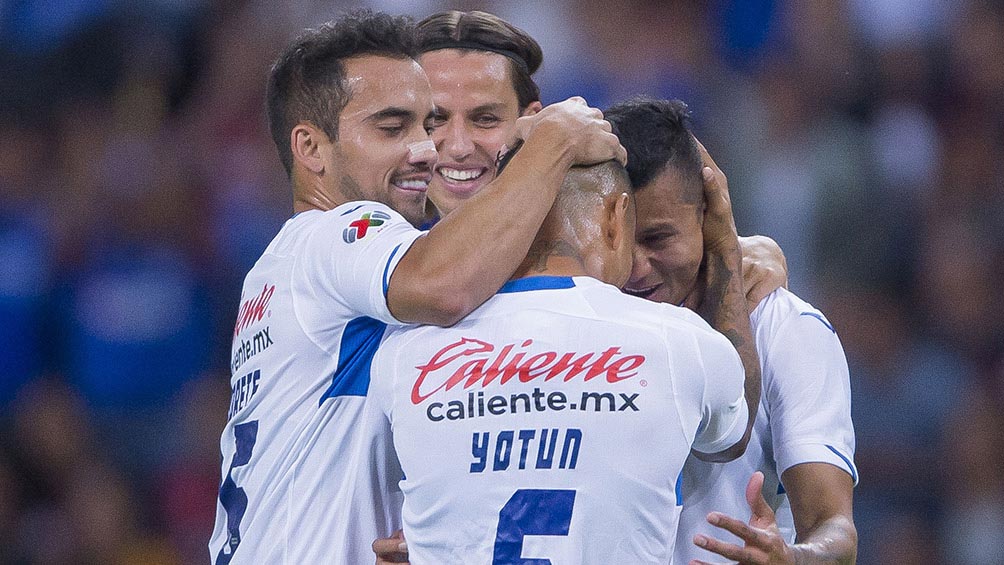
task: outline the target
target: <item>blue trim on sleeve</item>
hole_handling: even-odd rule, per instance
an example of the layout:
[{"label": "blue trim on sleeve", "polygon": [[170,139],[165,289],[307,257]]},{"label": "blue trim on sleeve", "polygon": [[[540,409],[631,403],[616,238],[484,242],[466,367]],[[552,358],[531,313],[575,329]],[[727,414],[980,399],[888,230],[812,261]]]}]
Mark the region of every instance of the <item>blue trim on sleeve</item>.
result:
[{"label": "blue trim on sleeve", "polygon": [[808,316],[817,319],[823,323],[829,330],[835,334],[835,330],[825,317],[818,313],[814,312],[802,312],[799,316]]},{"label": "blue trim on sleeve", "polygon": [[832,446],[827,444],[826,447],[840,458],[847,466],[851,474],[854,485],[858,483],[858,477],[856,469],[852,462],[845,456]]},{"label": "blue trim on sleeve", "polygon": [[344,329],[340,345],[338,366],[332,377],[332,383],[319,400],[319,407],[328,398],[343,396],[366,396],[369,384],[371,363],[381,341],[386,324],[370,317],[359,317],[350,321]]},{"label": "blue trim on sleeve", "polygon": [[340,216],[344,216],[353,212],[359,209],[365,205],[366,204],[361,204],[348,210],[340,214]]},{"label": "blue trim on sleeve", "polygon": [[683,473],[682,468],[676,481],[675,489],[676,501],[676,506],[683,506],[683,487],[682,483],[683,479]]},{"label": "blue trim on sleeve", "polygon": [[786,494],[786,491],[782,483],[779,482],[778,485],[776,494],[779,495]]},{"label": "blue trim on sleeve", "polygon": [[511,293],[538,290],[575,288],[574,280],[570,277],[546,276],[534,276],[508,281],[499,291],[499,293]]},{"label": "blue trim on sleeve", "polygon": [[385,266],[382,279],[383,283],[382,286],[384,298],[386,299],[389,286],[389,269],[392,262],[402,244],[398,244],[393,250]]}]

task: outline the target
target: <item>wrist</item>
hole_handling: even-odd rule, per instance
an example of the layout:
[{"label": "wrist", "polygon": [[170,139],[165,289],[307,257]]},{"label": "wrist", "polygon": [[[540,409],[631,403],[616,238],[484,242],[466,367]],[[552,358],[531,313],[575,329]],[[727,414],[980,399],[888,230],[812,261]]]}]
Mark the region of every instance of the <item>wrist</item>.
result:
[{"label": "wrist", "polygon": [[726,242],[717,244],[707,245],[704,250],[705,261],[709,268],[715,265],[723,266],[731,270],[737,270],[741,273],[742,259],[742,251],[737,241],[733,240],[732,242]]}]

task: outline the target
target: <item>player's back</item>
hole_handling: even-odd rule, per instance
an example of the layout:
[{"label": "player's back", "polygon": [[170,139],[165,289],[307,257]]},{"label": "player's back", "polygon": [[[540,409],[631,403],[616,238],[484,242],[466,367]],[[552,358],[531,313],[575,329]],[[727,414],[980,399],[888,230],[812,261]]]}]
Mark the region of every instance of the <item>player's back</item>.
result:
[{"label": "player's back", "polygon": [[[391,448],[386,420],[367,399],[369,371],[359,360],[368,359],[384,333],[385,324],[352,308],[344,274],[338,273],[333,257],[351,265],[355,254],[374,252],[374,243],[340,236],[360,213],[386,215],[389,222],[404,222],[382,205],[351,203],[327,212],[311,211],[299,214],[288,221],[246,277],[232,346],[232,395],[227,424],[222,435],[223,476],[215,526],[209,546],[213,563],[353,563],[372,560],[370,545],[376,537],[387,535],[397,526],[400,501],[396,486],[377,479],[400,473]],[[378,287],[374,301],[382,300]]]},{"label": "player's back", "polygon": [[452,329],[424,327],[392,332],[373,359],[373,395],[390,415],[396,448],[405,472],[403,516],[411,563],[522,563],[524,558],[548,558],[553,563],[664,563],[670,560],[679,512],[679,475],[696,435],[703,451],[719,451],[739,439],[746,424],[742,366],[733,347],[692,312],[623,295],[618,289],[586,277],[533,277],[508,283],[500,293]]}]

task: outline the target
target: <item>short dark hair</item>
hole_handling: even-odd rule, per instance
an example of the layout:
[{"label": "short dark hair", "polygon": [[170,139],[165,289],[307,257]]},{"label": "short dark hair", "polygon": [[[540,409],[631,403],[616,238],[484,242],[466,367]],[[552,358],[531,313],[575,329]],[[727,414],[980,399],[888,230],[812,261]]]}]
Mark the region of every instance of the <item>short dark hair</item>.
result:
[{"label": "short dark hair", "polygon": [[289,135],[291,131],[299,122],[308,121],[321,129],[333,140],[337,139],[339,116],[351,96],[344,83],[344,60],[353,56],[373,54],[399,58],[417,58],[418,54],[414,24],[411,18],[366,10],[352,11],[340,18],[303,32],[283,51],[271,68],[267,90],[267,109],[270,131],[287,174],[291,174],[293,161]]},{"label": "short dark hair", "polygon": [[604,117],[613,125],[613,130],[628,153],[627,169],[633,190],[637,190],[647,185],[668,167],[672,166],[686,179],[701,182],[702,158],[691,131],[690,113],[685,103],[678,100],[663,100],[640,96],[614,105],[604,112]]},{"label": "short dark hair", "polygon": [[452,10],[431,15],[417,24],[419,49],[422,53],[442,49],[452,48],[470,51],[483,51],[494,52],[507,57],[510,63],[510,72],[520,111],[524,110],[532,103],[540,100],[540,89],[531,77],[543,63],[543,53],[541,47],[530,35],[495,15],[480,11],[467,12]]}]

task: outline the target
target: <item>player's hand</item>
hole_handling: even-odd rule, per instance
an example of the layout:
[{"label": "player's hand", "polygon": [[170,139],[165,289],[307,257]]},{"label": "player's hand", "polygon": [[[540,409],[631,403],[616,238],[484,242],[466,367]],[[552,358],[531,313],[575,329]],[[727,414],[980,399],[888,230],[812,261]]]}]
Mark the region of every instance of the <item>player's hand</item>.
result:
[{"label": "player's hand", "polygon": [[384,538],[376,540],[372,543],[372,548],[376,556],[376,565],[399,564],[405,564],[409,563],[408,559],[407,544],[402,530],[398,530],[389,538]]},{"label": "player's hand", "polygon": [[[540,128],[559,138],[570,150],[573,165],[589,165],[615,159],[626,165],[627,159],[626,151],[612,131],[612,125],[605,120],[600,110],[589,106],[582,97],[573,97],[564,101],[546,106],[538,113],[518,118],[515,125],[516,138],[526,140]],[[509,148],[515,145],[511,142]]]},{"label": "player's hand", "polygon": [[[794,555],[778,529],[774,513],[763,497],[761,491],[764,480],[763,474],[757,470],[751,478],[746,488],[746,498],[751,510],[751,516],[748,524],[736,519],[717,512],[710,513],[707,518],[709,523],[732,533],[744,540],[745,546],[741,547],[699,534],[694,537],[694,543],[698,546],[744,565],[794,565]],[[691,560],[689,565],[712,565],[707,561]]]},{"label": "player's hand", "polygon": [[781,287],[788,288],[788,272],[785,257],[782,250],[774,240],[767,236],[755,235],[738,238],[742,253],[742,272],[748,306],[751,311],[767,296]]},{"label": "player's hand", "polygon": [[732,211],[727,179],[725,174],[717,165],[701,142],[695,138],[703,163],[702,176],[706,208],[704,216],[703,236],[706,254],[719,255],[731,257],[739,252],[739,242]]}]

